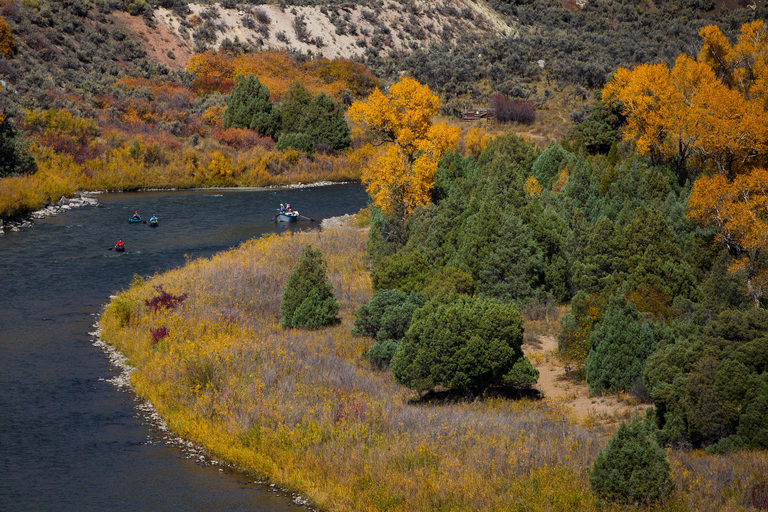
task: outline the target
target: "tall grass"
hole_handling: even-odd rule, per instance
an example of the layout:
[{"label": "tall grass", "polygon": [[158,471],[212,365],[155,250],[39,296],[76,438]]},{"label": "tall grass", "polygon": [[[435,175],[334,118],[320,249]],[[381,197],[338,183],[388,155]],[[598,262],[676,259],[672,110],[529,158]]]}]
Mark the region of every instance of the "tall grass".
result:
[{"label": "tall grass", "polygon": [[142,140],[132,152],[130,141],[123,141],[116,147],[95,158],[80,163],[71,155],[56,152],[50,148],[35,145],[33,150],[39,171],[33,175],[0,178],[0,218],[7,218],[38,209],[65,196],[70,196],[79,190],[134,190],[144,188],[181,188],[204,187],[270,186],[325,181],[359,181],[362,169],[374,154],[374,148],[368,145],[352,151],[335,155],[316,154],[310,157],[294,151],[282,153],[257,146],[247,150],[233,150],[209,141],[199,147],[162,148]]},{"label": "tall grass", "polygon": [[[370,298],[371,290],[365,255],[366,235],[355,228],[331,228],[319,232],[267,237],[247,242],[235,249],[135,283],[109,304],[100,320],[104,339],[125,353],[136,369],[131,377],[138,394],[150,399],[175,433],[199,443],[219,457],[303,494],[318,508],[329,511],[396,511],[593,510],[596,505],[587,485],[587,469],[606,439],[605,432],[590,431],[571,421],[564,403],[491,399],[469,403],[423,403],[418,396],[395,383],[390,373],[373,371],[363,357],[371,341],[350,336],[352,315],[358,306]],[[740,460],[686,455],[673,455],[677,491],[673,499],[657,508],[682,511],[693,505],[707,511],[717,502],[726,510],[743,509],[752,477],[767,470],[765,461],[753,456],[751,466]],[[341,309],[342,324],[318,331],[284,330],[279,327],[279,307],[285,283],[305,244],[320,248],[328,262],[328,273]],[[169,294],[188,297],[174,309],[148,308],[145,303],[158,294],[159,286]],[[730,468],[734,475],[727,485],[696,488],[696,478],[717,477],[717,464]],[[165,327],[163,338],[152,334]],[[603,510],[619,509],[605,504]]]}]

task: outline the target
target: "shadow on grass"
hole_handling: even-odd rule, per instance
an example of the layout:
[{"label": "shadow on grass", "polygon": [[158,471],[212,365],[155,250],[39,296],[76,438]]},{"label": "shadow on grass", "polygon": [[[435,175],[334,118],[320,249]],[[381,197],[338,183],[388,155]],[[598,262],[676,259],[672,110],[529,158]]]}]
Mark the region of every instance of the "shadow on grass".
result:
[{"label": "shadow on grass", "polygon": [[519,400],[523,399],[534,400],[541,400],[543,397],[539,390],[529,387],[505,386],[491,387],[483,393],[481,389],[475,389],[468,391],[463,389],[435,390],[429,391],[420,397],[407,402],[412,405],[447,405],[465,402],[470,402],[492,398],[503,398],[511,400]]}]

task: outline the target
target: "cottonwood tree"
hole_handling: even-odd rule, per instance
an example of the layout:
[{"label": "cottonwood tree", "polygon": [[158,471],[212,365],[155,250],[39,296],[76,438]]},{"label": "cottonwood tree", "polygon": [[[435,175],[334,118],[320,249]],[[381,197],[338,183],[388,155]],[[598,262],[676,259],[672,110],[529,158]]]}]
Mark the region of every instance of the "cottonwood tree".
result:
[{"label": "cottonwood tree", "polygon": [[717,231],[717,239],[726,246],[734,257],[729,270],[744,279],[749,294],[756,308],[760,308],[760,300],[768,290],[768,270],[765,259],[768,248],[768,170],[760,168],[739,176],[732,181],[719,174],[699,178],[695,183],[688,202],[688,217],[702,226],[714,227]]},{"label": "cottonwood tree", "polygon": [[387,213],[393,213],[403,218],[415,208],[429,203],[439,158],[458,143],[460,129],[442,124],[433,124],[432,119],[438,113],[439,99],[426,85],[422,85],[412,78],[405,77],[390,87],[386,95],[377,88],[366,101],[353,103],[348,112],[353,121],[360,124],[381,144],[386,144],[386,149],[363,173],[362,179],[375,205]]},{"label": "cottonwood tree", "polygon": [[619,102],[627,121],[623,138],[634,142],[638,151],[660,162],[666,158],[675,158],[680,181],[684,182],[686,161],[692,156],[699,158],[702,164],[732,179],[737,174],[768,154],[768,127],[764,121],[768,99],[768,39],[763,21],[744,24],[736,45],[732,46],[716,26],[707,26],[699,32],[705,42],[697,58],[680,55],[671,71],[665,64],[641,65],[631,70],[619,68],[603,91],[602,100],[606,103]]}]

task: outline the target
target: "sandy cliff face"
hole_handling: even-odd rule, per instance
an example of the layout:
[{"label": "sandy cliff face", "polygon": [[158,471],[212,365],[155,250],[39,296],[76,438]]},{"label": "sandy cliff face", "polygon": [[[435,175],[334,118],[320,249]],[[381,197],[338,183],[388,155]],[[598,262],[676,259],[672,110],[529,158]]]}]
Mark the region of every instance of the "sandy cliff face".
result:
[{"label": "sandy cliff face", "polygon": [[437,42],[455,43],[461,36],[472,36],[482,39],[516,35],[518,30],[482,2],[465,0],[442,0],[427,2],[401,2],[390,0],[379,8],[357,6],[353,8],[332,6],[282,7],[275,5],[245,6],[241,9],[230,9],[215,5],[190,4],[190,11],[185,17],[164,8],[155,9],[155,28],[147,27],[142,18],[119,15],[119,21],[142,39],[152,57],[172,68],[183,68],[193,53],[205,49],[217,49],[227,41],[249,45],[256,49],[288,49],[329,58],[361,56],[365,51],[384,54],[394,49],[418,48]]}]

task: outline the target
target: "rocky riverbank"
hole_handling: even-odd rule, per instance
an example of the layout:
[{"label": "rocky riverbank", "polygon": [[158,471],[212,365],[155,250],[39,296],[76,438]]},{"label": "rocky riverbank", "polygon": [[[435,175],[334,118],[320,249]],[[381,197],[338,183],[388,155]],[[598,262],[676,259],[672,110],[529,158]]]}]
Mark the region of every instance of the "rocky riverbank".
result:
[{"label": "rocky riverbank", "polygon": [[19,231],[30,228],[33,226],[35,220],[45,218],[65,212],[74,208],[78,208],[88,206],[100,206],[98,201],[94,196],[99,192],[80,192],[74,197],[70,198],[62,197],[57,203],[48,205],[44,208],[22,216],[20,218],[11,220],[5,220],[0,219],[0,235],[10,232]]}]

